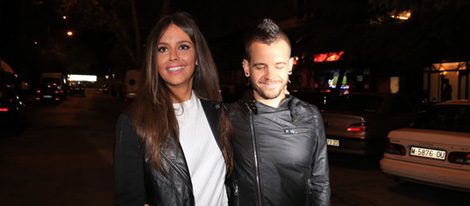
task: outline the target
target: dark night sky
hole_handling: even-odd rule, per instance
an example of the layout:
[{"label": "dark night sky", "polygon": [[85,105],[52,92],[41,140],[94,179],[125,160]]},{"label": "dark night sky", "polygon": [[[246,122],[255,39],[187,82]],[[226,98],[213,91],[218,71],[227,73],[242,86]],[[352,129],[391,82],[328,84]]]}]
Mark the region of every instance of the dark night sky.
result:
[{"label": "dark night sky", "polygon": [[[256,23],[261,17],[270,17],[277,21],[308,16],[310,20],[301,28],[287,30],[293,41],[302,39],[301,43],[293,46],[321,52],[333,49],[345,49],[356,53],[355,60],[382,62],[396,61],[405,62],[410,60],[409,56],[415,56],[430,61],[434,58],[449,56],[465,59],[469,54],[470,43],[468,30],[470,18],[469,13],[470,4],[463,0],[436,1],[435,5],[423,0],[417,1],[413,8],[419,10],[418,16],[404,24],[396,24],[372,25],[368,23],[373,16],[385,13],[386,7],[381,8],[382,2],[393,2],[388,5],[406,8],[407,4],[392,4],[399,1],[359,0],[355,1],[345,0],[293,0],[289,1],[273,0],[263,0],[255,1],[245,0],[220,2],[216,0],[196,0],[190,1],[174,0],[169,9],[180,9],[188,11],[195,16],[212,49],[220,68],[226,68],[239,63],[239,57],[242,46],[240,38],[245,30]],[[98,24],[100,20],[93,20],[94,13],[84,13],[80,9],[69,13],[70,17],[66,22],[60,19],[61,12],[54,3],[60,0],[20,0],[16,1],[0,0],[0,57],[9,63],[17,72],[26,74],[37,73],[44,70],[52,70],[68,68],[76,72],[88,73],[93,71],[102,74],[111,69],[130,67],[131,62],[121,60],[129,59],[123,54],[124,48],[115,36],[115,31],[109,29],[110,23]],[[162,1],[136,1],[142,42],[144,42],[148,32],[161,15]],[[115,10],[126,25],[130,21],[128,6],[124,5]],[[66,39],[63,32],[68,28],[77,28],[77,34],[74,38]],[[375,2],[377,8],[371,12],[369,2]],[[32,43],[38,40],[38,46]],[[117,1],[124,4],[128,1]],[[116,63],[116,58],[122,61]],[[421,51],[430,51],[425,54]],[[111,10],[106,10],[108,15]],[[438,6],[443,7],[436,10]]]},{"label": "dark night sky", "polygon": [[[108,67],[114,67],[111,58],[127,59],[123,57],[116,57],[123,48],[115,45],[120,43],[114,35],[115,31],[109,30],[106,24],[97,26],[92,18],[94,14],[88,10],[74,10],[68,13],[69,18],[65,21],[60,18],[62,14],[57,5],[58,0],[47,1],[33,0],[5,1],[0,1],[0,25],[9,32],[1,32],[0,40],[1,44],[0,56],[19,72],[40,72],[46,70],[59,70],[66,66],[73,67],[73,71],[86,73],[88,69],[81,69],[76,65],[63,65],[75,61],[82,63],[80,67],[106,72]],[[202,0],[188,1],[175,0],[169,9],[189,11],[197,20],[207,39],[216,47],[220,46],[223,50],[226,44],[232,46],[239,42],[237,35],[261,17],[270,17],[276,19],[284,19],[293,15],[295,1],[272,1],[268,0],[256,1],[247,0],[222,2],[214,0]],[[161,14],[162,3],[158,1],[137,1],[137,10],[139,18],[139,24],[141,35],[141,42],[145,41],[146,36]],[[125,25],[130,21],[128,6],[123,6],[115,10]],[[77,29],[75,38],[67,39],[64,35],[64,31],[69,28]],[[132,64],[127,61],[122,64]],[[107,14],[112,12],[108,9]]]}]

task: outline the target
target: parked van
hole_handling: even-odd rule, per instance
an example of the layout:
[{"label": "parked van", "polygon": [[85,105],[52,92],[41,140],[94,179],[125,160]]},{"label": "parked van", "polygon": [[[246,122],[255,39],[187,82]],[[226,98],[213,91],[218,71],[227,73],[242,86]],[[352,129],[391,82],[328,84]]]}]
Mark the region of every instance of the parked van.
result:
[{"label": "parked van", "polygon": [[127,101],[134,99],[137,95],[141,84],[141,72],[142,71],[133,69],[134,70],[128,70],[126,73],[126,75],[124,81],[124,100]]},{"label": "parked van", "polygon": [[67,90],[68,90],[67,85],[67,80],[66,75],[60,72],[43,72],[45,73],[41,73],[40,80],[40,85],[38,89],[39,90],[41,90],[41,87],[52,87],[57,88],[60,94],[60,99],[63,100],[66,98]]},{"label": "parked van", "polygon": [[67,80],[64,74],[59,72],[43,72],[45,73],[41,73],[40,80],[40,84],[45,85],[51,84],[58,87],[60,89],[65,90],[66,84],[67,84]]}]

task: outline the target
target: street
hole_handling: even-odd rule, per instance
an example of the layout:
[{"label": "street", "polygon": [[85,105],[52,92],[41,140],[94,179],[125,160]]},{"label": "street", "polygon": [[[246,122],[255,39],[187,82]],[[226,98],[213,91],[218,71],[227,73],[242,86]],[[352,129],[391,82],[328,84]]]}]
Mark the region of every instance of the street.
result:
[{"label": "street", "polygon": [[112,151],[114,140],[114,131],[115,123],[119,110],[125,106],[109,96],[105,96],[93,91],[87,91],[86,97],[68,97],[61,105],[33,105],[29,126],[17,137],[0,138],[0,205],[112,205],[113,186],[112,171]]},{"label": "street", "polygon": [[462,203],[470,201],[470,194],[468,193],[407,182],[396,182],[390,177],[381,172],[377,160],[363,157],[334,154],[330,154],[329,158],[330,166],[330,174],[332,194],[332,205],[351,206],[375,206],[418,205],[428,206],[435,205],[462,205]]},{"label": "street", "polygon": [[[94,90],[88,89],[85,97],[69,96],[61,105],[35,105],[31,108],[30,123],[22,133],[17,136],[0,138],[0,205],[113,205],[113,178],[112,155],[114,140],[114,130],[117,117],[126,104],[117,100],[113,97],[104,95]],[[376,160],[354,156],[330,154],[330,173],[332,193],[332,205],[348,206],[363,205],[367,206],[372,205],[382,206],[395,205],[459,205],[470,202],[470,195],[467,193],[412,183],[395,183],[391,177],[382,174]]]}]

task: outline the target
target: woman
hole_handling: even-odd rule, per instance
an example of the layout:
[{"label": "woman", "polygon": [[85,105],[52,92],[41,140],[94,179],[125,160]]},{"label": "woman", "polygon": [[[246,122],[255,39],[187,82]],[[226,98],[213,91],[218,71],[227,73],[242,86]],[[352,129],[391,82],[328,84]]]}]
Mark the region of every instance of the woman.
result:
[{"label": "woman", "polygon": [[115,168],[116,205],[227,205],[227,193],[224,185],[226,174],[232,167],[231,150],[229,142],[230,124],[225,111],[220,106],[221,98],[216,67],[205,40],[191,16],[186,13],[178,13],[162,18],[153,29],[147,41],[144,84],[139,95],[132,104],[120,117],[117,124],[114,162]]}]

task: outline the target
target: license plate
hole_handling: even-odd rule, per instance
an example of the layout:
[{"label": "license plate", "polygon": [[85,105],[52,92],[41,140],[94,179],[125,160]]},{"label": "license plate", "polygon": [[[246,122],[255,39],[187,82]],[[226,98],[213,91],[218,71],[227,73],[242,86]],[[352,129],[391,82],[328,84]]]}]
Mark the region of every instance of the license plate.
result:
[{"label": "license plate", "polygon": [[410,155],[412,156],[416,156],[421,157],[435,159],[441,160],[445,160],[446,156],[446,151],[433,149],[418,147],[411,146]]},{"label": "license plate", "polygon": [[48,98],[52,98],[52,96],[50,95],[43,95],[43,98],[50,99]]},{"label": "license plate", "polygon": [[339,144],[339,140],[333,139],[331,139],[327,138],[327,145],[332,146],[339,147],[340,145]]}]

